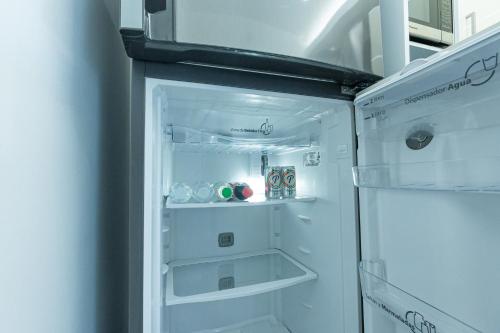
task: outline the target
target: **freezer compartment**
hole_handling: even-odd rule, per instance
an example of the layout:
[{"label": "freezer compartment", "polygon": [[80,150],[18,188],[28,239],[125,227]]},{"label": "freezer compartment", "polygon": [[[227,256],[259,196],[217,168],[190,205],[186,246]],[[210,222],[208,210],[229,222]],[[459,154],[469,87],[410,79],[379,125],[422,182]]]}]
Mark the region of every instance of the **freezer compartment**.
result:
[{"label": "freezer compartment", "polygon": [[496,171],[500,166],[500,151],[494,148],[500,137],[500,118],[497,111],[500,103],[500,77],[498,70],[500,43],[500,29],[489,32],[488,38],[457,47],[429,59],[427,64],[408,69],[397,77],[391,78],[356,99],[356,127],[359,145],[358,152],[358,166],[353,170],[356,185],[361,187],[500,192],[500,174]]},{"label": "freezer compartment", "polygon": [[214,301],[249,296],[268,292],[288,287],[317,279],[317,274],[313,272],[298,262],[279,250],[270,250],[261,252],[225,257],[211,258],[174,262],[168,263],[165,304],[172,305]]},{"label": "freezer compartment", "polygon": [[449,314],[389,283],[384,277],[385,274],[380,262],[367,262],[361,262],[359,269],[364,303],[364,304],[370,308],[369,311],[377,312],[395,325],[392,327],[386,323],[379,321],[375,325],[386,327],[384,332],[398,332],[402,329],[408,329],[413,332],[432,333],[479,333],[481,332]]}]

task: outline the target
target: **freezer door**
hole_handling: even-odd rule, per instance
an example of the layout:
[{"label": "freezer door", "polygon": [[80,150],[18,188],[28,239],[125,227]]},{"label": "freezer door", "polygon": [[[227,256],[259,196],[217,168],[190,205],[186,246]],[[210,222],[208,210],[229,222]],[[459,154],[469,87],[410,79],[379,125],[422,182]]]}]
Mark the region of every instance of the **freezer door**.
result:
[{"label": "freezer door", "polygon": [[[160,62],[190,61],[249,68],[291,74],[312,76],[341,82],[344,78],[332,72],[323,75],[318,71],[292,70],[288,64],[282,63],[271,66],[275,59],[292,62],[294,67],[316,67],[327,73],[336,68],[348,69],[343,75],[362,75],[361,72],[379,76],[383,75],[382,46],[379,0],[360,1],[328,0],[305,1],[299,0],[257,0],[253,1],[241,0],[147,0],[143,1],[137,0],[121,0],[121,29],[128,55],[136,59]],[[230,61],[234,56],[265,57],[266,66],[244,59]],[[360,78],[352,77],[352,81]]]},{"label": "freezer door", "polygon": [[211,0],[205,1],[183,0],[175,2],[175,35],[178,42],[221,46],[298,57],[382,75],[382,57],[379,8],[378,1],[355,1],[333,0],[306,1],[258,0],[254,1],[240,0]]},{"label": "freezer door", "polygon": [[498,327],[494,318],[500,307],[500,291],[497,286],[500,275],[500,261],[491,259],[489,254],[500,252],[500,223],[498,223],[500,196],[500,151],[496,145],[500,140],[500,74],[498,65],[500,49],[500,25],[419,63],[411,65],[400,73],[383,81],[359,95],[355,101],[358,144],[358,164],[353,170],[355,184],[359,187],[362,254],[360,273],[363,288],[365,333],[426,332],[498,332]]}]

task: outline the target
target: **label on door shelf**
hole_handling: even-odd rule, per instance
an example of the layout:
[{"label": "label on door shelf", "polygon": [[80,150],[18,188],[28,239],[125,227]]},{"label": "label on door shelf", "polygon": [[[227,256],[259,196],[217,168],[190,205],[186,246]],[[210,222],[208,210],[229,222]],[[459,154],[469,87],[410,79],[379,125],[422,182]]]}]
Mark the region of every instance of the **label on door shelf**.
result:
[{"label": "label on door shelf", "polygon": [[410,329],[410,332],[421,333],[437,333],[438,331],[436,325],[426,320],[424,316],[420,313],[416,311],[404,311],[406,310],[398,311],[396,310],[372,296],[368,294],[364,298],[382,311],[387,315],[393,319],[406,326]]},{"label": "label on door shelf", "polygon": [[[465,89],[469,89],[479,87],[489,83],[495,78],[498,67],[498,52],[489,56],[484,57],[467,64],[462,75],[457,79],[444,83],[436,87],[431,88],[419,93],[398,99],[394,97],[401,94],[401,89],[393,89],[389,91],[391,96],[387,96],[388,92],[367,99],[361,106],[361,108],[366,107],[362,112],[364,121],[369,121],[375,118],[378,122],[386,119],[386,110],[401,105],[413,105],[429,101],[438,96],[460,92]],[[422,84],[426,84],[424,80]],[[386,105],[381,103],[386,102]]]}]

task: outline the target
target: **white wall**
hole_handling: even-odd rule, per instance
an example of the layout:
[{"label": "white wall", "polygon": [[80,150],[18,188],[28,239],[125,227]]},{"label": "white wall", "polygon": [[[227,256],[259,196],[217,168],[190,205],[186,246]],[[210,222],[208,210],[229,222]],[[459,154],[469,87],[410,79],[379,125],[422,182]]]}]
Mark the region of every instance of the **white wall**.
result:
[{"label": "white wall", "polygon": [[470,36],[467,31],[466,17],[472,13],[475,13],[476,17],[476,33],[500,22],[500,8],[497,0],[457,0],[458,4],[458,14],[459,18],[458,23],[458,40],[462,40]]},{"label": "white wall", "polygon": [[127,268],[125,251],[127,246],[127,133],[128,129],[127,86],[129,62],[102,0],[37,0],[33,1],[0,1],[0,26],[3,33],[0,52],[0,332],[58,333],[125,332],[127,311]]}]

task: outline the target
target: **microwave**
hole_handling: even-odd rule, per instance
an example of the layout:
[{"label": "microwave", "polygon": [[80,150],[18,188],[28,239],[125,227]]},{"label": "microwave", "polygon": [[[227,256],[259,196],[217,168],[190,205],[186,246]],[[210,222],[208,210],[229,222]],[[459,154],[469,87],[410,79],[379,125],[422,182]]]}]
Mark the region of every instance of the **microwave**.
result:
[{"label": "microwave", "polygon": [[449,45],[453,44],[454,39],[453,34],[453,0],[409,0],[409,32],[411,37],[433,43]]}]

